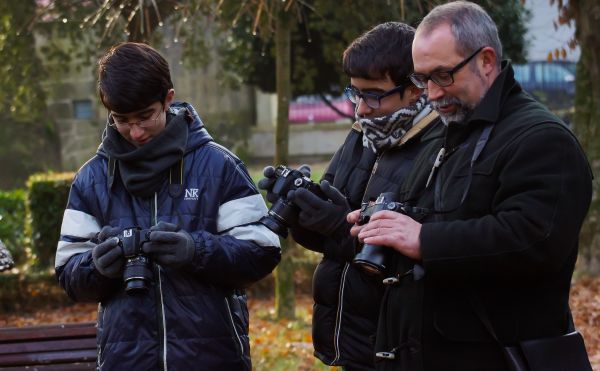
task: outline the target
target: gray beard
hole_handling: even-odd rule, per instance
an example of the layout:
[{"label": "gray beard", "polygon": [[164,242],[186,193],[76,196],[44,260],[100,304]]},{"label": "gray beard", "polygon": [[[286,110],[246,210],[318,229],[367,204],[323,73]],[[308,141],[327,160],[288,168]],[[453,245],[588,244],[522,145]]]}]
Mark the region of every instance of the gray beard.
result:
[{"label": "gray beard", "polygon": [[[447,126],[451,122],[462,122],[468,118],[474,110],[474,108],[455,98],[442,98],[441,100],[433,101],[431,103],[432,107],[437,111],[443,123]],[[449,114],[438,111],[438,108],[448,104],[456,104],[457,108],[456,112]]]},{"label": "gray beard", "polygon": [[[447,126],[451,122],[464,122],[474,111],[476,107],[482,100],[486,94],[488,89],[485,89],[482,93],[477,103],[471,105],[466,103],[455,97],[444,97],[438,100],[434,101],[430,101],[431,106],[437,111],[443,123]],[[455,104],[457,107],[457,111],[451,114],[446,114],[437,110],[441,106],[447,105],[449,104]]]}]

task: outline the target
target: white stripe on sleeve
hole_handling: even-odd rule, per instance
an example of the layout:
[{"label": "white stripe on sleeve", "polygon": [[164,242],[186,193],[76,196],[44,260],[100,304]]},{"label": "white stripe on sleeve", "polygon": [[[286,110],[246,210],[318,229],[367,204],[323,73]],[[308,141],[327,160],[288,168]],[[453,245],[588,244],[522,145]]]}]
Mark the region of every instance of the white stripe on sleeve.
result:
[{"label": "white stripe on sleeve", "polygon": [[[61,236],[90,239],[99,232],[101,228],[97,219],[93,216],[78,210],[70,209],[66,209],[64,213],[61,228]],[[59,267],[65,264],[72,256],[92,249],[96,245],[88,241],[82,242],[71,242],[62,240],[58,242],[55,260],[55,267]]]},{"label": "white stripe on sleeve", "polygon": [[90,241],[73,243],[64,241],[59,241],[55,258],[55,269],[67,263],[68,260],[73,256],[77,254],[85,252],[92,249],[96,245]]},{"label": "white stripe on sleeve", "polygon": [[239,227],[235,227],[224,234],[230,235],[238,239],[243,240],[250,240],[256,243],[261,246],[273,246],[280,247],[280,242],[278,236],[263,225],[261,224],[257,224],[253,225],[248,225]]},{"label": "white stripe on sleeve", "polygon": [[64,213],[61,229],[61,235],[83,238],[90,238],[100,231],[101,227],[97,219],[93,216],[84,212],[72,209],[66,209]]},{"label": "white stripe on sleeve", "polygon": [[[218,232],[227,230],[226,234],[234,237],[240,239],[253,241],[262,246],[280,246],[279,239],[277,235],[261,224],[257,223],[262,217],[266,215],[268,211],[261,194],[254,195],[232,200],[221,205],[218,212],[217,229]],[[256,224],[247,225],[251,223],[256,223]]]},{"label": "white stripe on sleeve", "polygon": [[217,224],[217,231],[219,232],[244,224],[256,222],[263,216],[267,214],[267,208],[261,195],[257,194],[255,195],[249,196],[229,201],[221,205],[219,208]]}]

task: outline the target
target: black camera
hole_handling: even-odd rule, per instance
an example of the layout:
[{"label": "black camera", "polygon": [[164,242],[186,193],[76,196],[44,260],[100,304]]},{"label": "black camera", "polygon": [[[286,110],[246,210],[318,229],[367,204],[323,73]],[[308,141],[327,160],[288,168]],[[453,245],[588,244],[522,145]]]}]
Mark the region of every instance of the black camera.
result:
[{"label": "black camera", "polygon": [[[382,275],[386,269],[391,249],[387,247],[376,245],[364,244],[360,253],[355,256],[353,260],[353,264],[369,274],[376,275]],[[408,206],[404,203],[392,201],[396,195],[392,192],[381,193],[374,202],[362,202],[359,217],[357,224],[362,225],[368,223],[372,215],[378,211],[387,210],[399,212],[406,214]]]},{"label": "black camera", "polygon": [[149,258],[142,251],[142,245],[149,241],[150,230],[142,229],[138,227],[126,228],[118,237],[119,240],[118,245],[122,248],[126,261],[123,274],[123,279],[126,286],[125,290],[129,295],[142,294],[147,292],[149,288],[149,284],[153,278],[152,264]]},{"label": "black camera", "polygon": [[275,168],[275,179],[271,192],[278,196],[277,200],[268,211],[268,215],[261,218],[260,222],[275,233],[284,238],[287,238],[287,228],[296,225],[300,210],[293,202],[289,201],[286,197],[289,191],[301,188],[305,188],[326,201],[327,198],[320,188],[319,184],[315,183],[308,177],[298,170],[289,168],[283,165],[280,165]]}]

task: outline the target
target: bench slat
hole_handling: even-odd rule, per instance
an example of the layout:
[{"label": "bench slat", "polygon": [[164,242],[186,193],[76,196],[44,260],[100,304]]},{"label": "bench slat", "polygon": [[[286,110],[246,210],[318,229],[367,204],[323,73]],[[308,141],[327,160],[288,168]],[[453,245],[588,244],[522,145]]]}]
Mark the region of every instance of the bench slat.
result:
[{"label": "bench slat", "polygon": [[81,338],[79,339],[57,340],[50,340],[23,342],[3,344],[0,344],[0,358],[8,354],[19,353],[23,353],[46,352],[58,350],[71,350],[92,349],[96,349],[96,342],[95,338]]},{"label": "bench slat", "polygon": [[20,370],[27,369],[43,371],[55,371],[62,370],[66,371],[89,370],[94,370],[97,355],[96,344],[96,322],[75,323],[22,327],[0,328],[0,369],[5,370]]},{"label": "bench slat", "polygon": [[75,323],[55,325],[51,325],[24,327],[14,327],[4,328],[0,330],[0,344],[4,343],[20,341],[28,341],[32,339],[54,339],[52,338],[62,339],[72,337],[76,338],[81,337],[95,337],[96,331],[96,322],[84,322],[82,323]]},{"label": "bench slat", "polygon": [[75,364],[67,364],[45,365],[38,365],[25,368],[23,366],[11,367],[2,367],[2,371],[21,371],[25,370],[40,371],[94,371],[96,367],[96,363],[77,363]]},{"label": "bench slat", "polygon": [[87,362],[95,362],[97,356],[96,349],[86,349],[84,350],[73,350],[59,351],[43,352],[19,354],[11,354],[3,355],[0,361],[0,365],[5,366],[20,366],[46,364],[68,363]]}]

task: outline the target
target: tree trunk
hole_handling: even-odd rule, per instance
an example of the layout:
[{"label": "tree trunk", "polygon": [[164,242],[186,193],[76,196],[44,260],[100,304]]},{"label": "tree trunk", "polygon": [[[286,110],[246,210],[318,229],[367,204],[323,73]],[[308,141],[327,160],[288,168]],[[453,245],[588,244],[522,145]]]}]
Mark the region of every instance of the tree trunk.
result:
[{"label": "tree trunk", "polygon": [[600,139],[597,126],[600,125],[600,38],[596,27],[600,18],[600,4],[595,0],[572,0],[571,4],[576,26],[576,36],[579,42],[581,50],[581,55],[577,65],[574,125],[574,129],[587,154],[594,173],[596,177],[594,181],[594,195],[590,209],[581,233],[578,272],[585,274],[600,274],[600,237],[598,233],[600,225],[600,200],[598,196],[599,187],[598,176],[600,168]]},{"label": "tree trunk", "polygon": [[[276,80],[277,102],[277,117],[275,139],[275,154],[274,163],[288,165],[289,121],[288,115],[291,90],[291,19],[290,14],[283,9],[283,3],[277,13],[275,42],[276,46]],[[294,319],[295,315],[295,299],[293,275],[294,269],[290,254],[292,249],[295,245],[290,236],[286,239],[281,239],[282,247],[282,259],[275,271],[275,305],[278,318]]]}]

